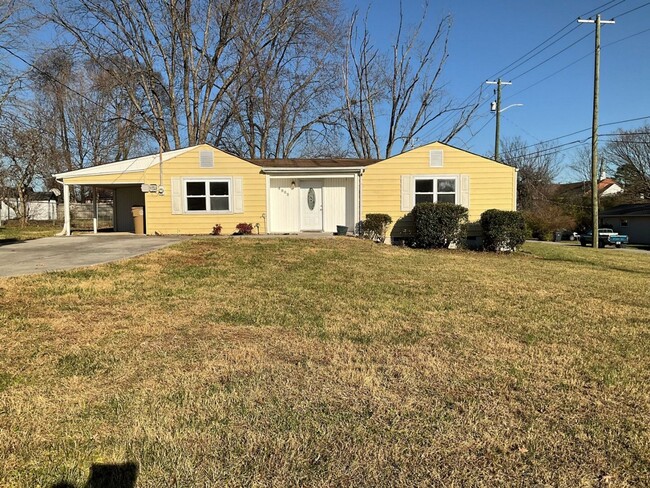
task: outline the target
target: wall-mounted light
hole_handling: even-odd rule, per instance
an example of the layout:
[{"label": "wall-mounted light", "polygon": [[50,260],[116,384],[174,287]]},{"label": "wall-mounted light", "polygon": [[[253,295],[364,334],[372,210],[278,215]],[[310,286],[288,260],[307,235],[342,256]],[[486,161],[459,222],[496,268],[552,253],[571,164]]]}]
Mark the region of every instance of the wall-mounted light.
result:
[{"label": "wall-mounted light", "polygon": [[292,181],[290,186],[291,186],[292,191],[294,188],[295,190],[296,184],[296,182],[294,181]]}]

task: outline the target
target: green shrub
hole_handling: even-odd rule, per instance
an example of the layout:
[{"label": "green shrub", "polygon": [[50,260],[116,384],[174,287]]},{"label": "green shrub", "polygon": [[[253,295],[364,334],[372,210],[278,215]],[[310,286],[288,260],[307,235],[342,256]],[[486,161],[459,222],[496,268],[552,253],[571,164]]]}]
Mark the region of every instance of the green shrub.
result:
[{"label": "green shrub", "polygon": [[480,222],[483,234],[483,247],[488,250],[493,251],[514,251],[519,246],[525,242],[527,236],[526,225],[523,215],[519,212],[513,211],[504,211],[495,209],[491,209],[486,211],[481,215]]},{"label": "green shrub", "polygon": [[458,244],[464,239],[468,217],[468,212],[466,208],[459,205],[448,203],[418,203],[412,211],[415,225],[415,245],[419,247],[430,248],[446,248],[452,244]]},{"label": "green shrub", "polygon": [[385,240],[387,227],[392,223],[392,218],[386,214],[366,214],[366,219],[362,223],[362,227],[363,237],[374,241],[383,243]]}]

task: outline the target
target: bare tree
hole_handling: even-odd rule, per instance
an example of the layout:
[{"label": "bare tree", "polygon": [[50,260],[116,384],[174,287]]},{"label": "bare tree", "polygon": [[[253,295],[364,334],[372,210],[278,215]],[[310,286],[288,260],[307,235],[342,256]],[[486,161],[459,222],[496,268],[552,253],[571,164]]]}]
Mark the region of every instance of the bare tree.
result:
[{"label": "bare tree", "polygon": [[[573,161],[569,164],[569,168],[578,180],[582,182],[588,182],[592,180],[591,169],[591,151],[590,147],[584,146],[580,146],[575,152],[572,157]],[[598,156],[598,178],[601,179],[603,175],[608,175],[612,165],[608,163],[606,156],[602,151],[599,151]]]},{"label": "bare tree", "polygon": [[508,139],[501,140],[501,153],[500,158],[503,163],[518,169],[517,201],[519,210],[533,210],[538,202],[545,203],[550,199],[550,186],[558,173],[559,165],[556,154],[548,144],[541,143],[533,146],[528,145],[520,136]]},{"label": "bare tree", "polygon": [[5,204],[14,210],[22,225],[26,224],[29,217],[28,207],[29,201],[29,194],[37,187],[42,185],[44,172],[51,147],[48,141],[42,137],[42,133],[38,126],[38,120],[30,120],[27,125],[23,121],[14,119],[11,124],[7,124],[0,132],[0,197]]},{"label": "bare tree", "polygon": [[478,101],[465,106],[457,104],[446,95],[442,78],[445,65],[449,55],[448,44],[451,19],[449,15],[440,20],[427,41],[423,41],[429,31],[425,22],[428,2],[425,7],[422,19],[410,33],[406,31],[401,0],[396,36],[390,54],[383,53],[373,45],[366,17],[360,29],[357,24],[359,12],[354,13],[348,30],[346,54],[343,63],[343,91],[345,99],[343,122],[354,150],[359,157],[370,158],[388,157],[396,150],[403,152],[419,139],[431,126],[443,116],[453,114],[451,128],[438,139],[447,142],[465,126],[478,107]]},{"label": "bare tree", "polygon": [[636,129],[626,130],[619,130],[618,135],[605,146],[604,155],[616,169],[616,176],[625,185],[625,192],[637,198],[649,198],[650,194],[650,124],[646,124]]},{"label": "bare tree", "polygon": [[[51,142],[53,149],[49,154],[49,174],[92,166],[105,162],[127,158],[133,147],[139,145],[143,134],[138,124],[143,122],[128,99],[124,81],[116,84],[115,80],[90,61],[75,61],[70,52],[62,48],[55,48],[46,51],[35,60],[30,75],[32,82],[32,97],[25,110],[29,112],[31,118],[38,120],[42,136]],[[53,185],[52,177],[47,177],[48,184]]]},{"label": "bare tree", "polygon": [[[0,0],[0,45],[5,46],[11,46],[16,44],[16,40],[19,39],[29,25],[29,21],[25,14],[26,10],[26,3],[20,0]],[[14,94],[18,81],[22,78],[23,73],[17,72],[14,64],[6,62],[6,58],[10,55],[8,51],[4,50],[0,55],[0,115],[6,103]]]},{"label": "bare tree", "polygon": [[214,123],[215,140],[221,140],[230,151],[249,157],[286,157],[302,149],[301,144],[306,138],[327,137],[329,128],[333,126],[339,113],[339,107],[332,107],[332,99],[339,84],[335,74],[341,34],[338,19],[338,4],[329,0],[296,0],[280,2],[272,0],[261,0],[258,6],[243,23],[244,35],[234,40],[243,67],[228,93],[229,109],[227,118]]},{"label": "bare tree", "polygon": [[256,4],[256,0],[232,0],[227,2],[204,0],[178,2],[163,0],[51,0],[50,10],[42,14],[70,34],[82,52],[115,80],[120,81],[128,76],[127,91],[130,102],[144,119],[148,132],[156,138],[165,149],[205,142],[212,122],[230,87],[240,72],[239,59],[233,55],[233,38],[242,35],[240,17]]}]

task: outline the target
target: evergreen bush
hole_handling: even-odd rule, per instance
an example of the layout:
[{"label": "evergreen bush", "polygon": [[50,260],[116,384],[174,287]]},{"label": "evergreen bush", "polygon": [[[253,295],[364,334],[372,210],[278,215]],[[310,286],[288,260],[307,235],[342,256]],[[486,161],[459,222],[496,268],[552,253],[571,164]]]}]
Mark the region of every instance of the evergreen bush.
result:
[{"label": "evergreen bush", "polygon": [[525,219],[521,213],[516,211],[506,211],[494,209],[486,210],[481,216],[480,223],[483,234],[483,246],[486,250],[498,252],[501,251],[515,251],[517,247],[524,243],[527,235]]},{"label": "evergreen bush", "polygon": [[417,247],[432,248],[447,248],[452,244],[458,245],[464,240],[468,215],[467,209],[463,206],[450,203],[427,203],[418,203],[412,211],[415,225],[415,244]]}]

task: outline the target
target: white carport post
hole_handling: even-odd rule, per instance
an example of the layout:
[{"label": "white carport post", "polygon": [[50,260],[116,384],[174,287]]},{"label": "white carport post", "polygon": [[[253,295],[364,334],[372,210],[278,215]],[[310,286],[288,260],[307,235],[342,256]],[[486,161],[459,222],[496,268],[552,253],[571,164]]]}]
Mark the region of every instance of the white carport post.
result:
[{"label": "white carport post", "polygon": [[64,232],[67,237],[71,235],[70,210],[70,189],[68,184],[63,184],[64,208]]},{"label": "white carport post", "polygon": [[97,187],[93,185],[93,233],[97,235],[98,229],[98,196]]}]

